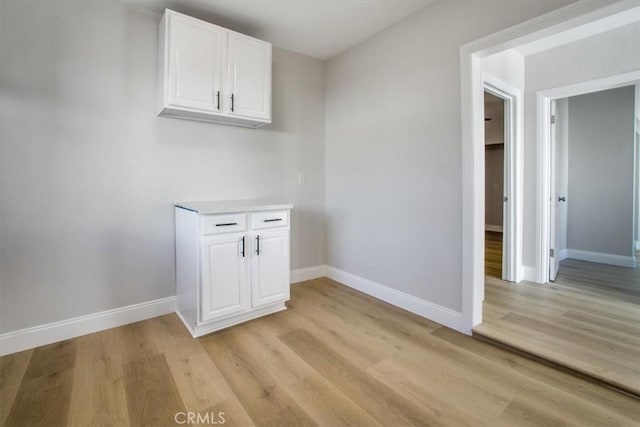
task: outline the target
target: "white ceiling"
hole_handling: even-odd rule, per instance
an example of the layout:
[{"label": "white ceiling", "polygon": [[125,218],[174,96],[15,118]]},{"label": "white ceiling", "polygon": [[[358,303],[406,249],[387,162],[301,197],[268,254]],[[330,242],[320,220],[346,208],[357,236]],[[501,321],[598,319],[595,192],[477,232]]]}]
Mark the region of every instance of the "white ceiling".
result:
[{"label": "white ceiling", "polygon": [[410,15],[435,0],[120,0],[124,3],[162,13],[165,7],[271,42],[275,46],[321,59],[328,59],[368,38],[374,34]]}]

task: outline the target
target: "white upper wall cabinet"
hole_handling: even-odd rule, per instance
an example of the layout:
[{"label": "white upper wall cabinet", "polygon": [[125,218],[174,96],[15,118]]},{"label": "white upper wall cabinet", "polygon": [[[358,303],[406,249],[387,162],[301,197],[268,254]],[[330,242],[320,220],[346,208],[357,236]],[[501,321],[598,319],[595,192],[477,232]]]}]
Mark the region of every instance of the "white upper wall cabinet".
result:
[{"label": "white upper wall cabinet", "polygon": [[271,44],[167,9],[160,24],[159,33],[159,115],[164,116],[258,128],[271,122]]}]

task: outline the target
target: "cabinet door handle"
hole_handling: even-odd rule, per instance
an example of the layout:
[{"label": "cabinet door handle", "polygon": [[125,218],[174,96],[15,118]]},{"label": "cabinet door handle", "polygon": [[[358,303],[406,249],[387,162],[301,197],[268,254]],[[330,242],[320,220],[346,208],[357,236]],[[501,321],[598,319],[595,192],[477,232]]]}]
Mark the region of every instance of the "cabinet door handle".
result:
[{"label": "cabinet door handle", "polygon": [[217,99],[217,110],[220,111],[220,91],[217,91],[216,97]]},{"label": "cabinet door handle", "polygon": [[234,95],[232,92],[231,97],[231,109],[230,107],[231,112],[234,112]]},{"label": "cabinet door handle", "polygon": [[265,219],[264,222],[273,222],[282,221],[282,218],[276,218],[272,219]]},{"label": "cabinet door handle", "polygon": [[256,237],[256,255],[260,255],[260,237],[258,234]]},{"label": "cabinet door handle", "polygon": [[232,226],[237,225],[237,222],[234,222],[230,223],[224,223],[216,224],[216,227],[228,226]]},{"label": "cabinet door handle", "polygon": [[245,236],[243,236],[241,240],[242,242],[242,247],[241,252],[243,259],[245,256]]}]

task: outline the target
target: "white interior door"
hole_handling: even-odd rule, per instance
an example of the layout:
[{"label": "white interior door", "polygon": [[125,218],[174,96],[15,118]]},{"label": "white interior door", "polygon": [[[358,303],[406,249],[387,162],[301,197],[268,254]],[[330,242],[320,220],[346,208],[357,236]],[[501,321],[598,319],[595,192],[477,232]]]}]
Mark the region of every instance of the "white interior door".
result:
[{"label": "white interior door", "polygon": [[557,189],[557,136],[556,132],[557,128],[557,121],[556,100],[551,100],[550,135],[550,189],[549,193],[551,197],[550,206],[549,231],[550,231],[549,240],[549,245],[550,249],[549,256],[549,275],[550,281],[555,281],[558,273],[560,259],[558,249],[557,222],[559,197]]},{"label": "white interior door", "polygon": [[271,120],[271,44],[235,33],[228,33],[228,64],[229,72],[228,81],[230,101],[229,114],[236,116],[265,120]]},{"label": "white interior door", "polygon": [[252,306],[256,307],[279,301],[289,299],[289,232],[286,228],[281,230],[263,231],[255,235],[253,239],[253,248],[251,274],[252,286]]},{"label": "white interior door", "polygon": [[168,91],[169,97],[168,102],[173,105],[209,112],[220,112],[221,77],[225,32],[221,28],[202,22],[172,15],[169,28],[171,33],[169,86]]},{"label": "white interior door", "polygon": [[209,236],[203,237],[201,243],[201,321],[205,321],[217,319],[240,312],[248,308],[248,265],[246,261],[249,254],[245,250],[246,237],[239,234],[227,234],[229,235]]}]

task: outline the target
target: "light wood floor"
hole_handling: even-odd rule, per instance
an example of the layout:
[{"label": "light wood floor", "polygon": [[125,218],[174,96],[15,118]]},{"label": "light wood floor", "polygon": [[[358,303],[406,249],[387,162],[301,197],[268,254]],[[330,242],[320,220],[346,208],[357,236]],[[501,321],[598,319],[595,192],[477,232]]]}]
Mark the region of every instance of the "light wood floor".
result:
[{"label": "light wood floor", "polygon": [[174,314],[0,358],[0,423],[8,425],[173,425],[176,411],[198,411],[202,414],[224,412],[225,425],[288,425],[361,426],[448,425],[498,426],[557,425],[636,425],[640,415],[640,401],[471,338],[366,296],[325,278],[293,286],[289,310],[197,339],[192,339]]},{"label": "light wood floor", "polygon": [[474,333],[561,365],[628,391],[640,396],[640,269],[617,267],[568,259],[562,262],[557,279],[553,284],[539,285],[525,282],[515,285],[490,277],[486,277],[483,323],[474,329]]}]

